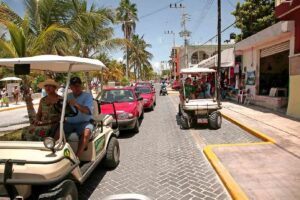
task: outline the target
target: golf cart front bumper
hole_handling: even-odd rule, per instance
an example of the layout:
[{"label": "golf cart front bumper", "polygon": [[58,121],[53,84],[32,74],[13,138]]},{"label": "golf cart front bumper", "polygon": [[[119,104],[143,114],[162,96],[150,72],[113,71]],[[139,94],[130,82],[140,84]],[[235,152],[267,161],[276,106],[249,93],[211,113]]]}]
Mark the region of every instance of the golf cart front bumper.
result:
[{"label": "golf cart front bumper", "polygon": [[[131,119],[126,119],[118,120],[119,131],[120,130],[129,130],[134,128],[137,120],[137,118],[135,117]],[[113,127],[117,127],[117,125],[115,121],[113,123]]]}]

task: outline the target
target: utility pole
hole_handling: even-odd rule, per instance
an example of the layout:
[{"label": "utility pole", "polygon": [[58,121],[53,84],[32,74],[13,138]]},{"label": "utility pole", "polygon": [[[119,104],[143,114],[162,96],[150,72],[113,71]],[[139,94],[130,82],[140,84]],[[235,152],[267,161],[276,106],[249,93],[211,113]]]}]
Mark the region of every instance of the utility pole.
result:
[{"label": "utility pole", "polygon": [[[174,81],[176,78],[176,68],[174,60],[173,60],[175,55],[173,55],[173,49],[175,50],[176,45],[175,42],[175,32],[171,30],[167,30],[169,31],[165,31],[164,34],[168,35],[172,34],[173,36],[173,44],[171,56],[173,69],[174,73]],[[172,74],[171,70],[170,73],[171,74]]]},{"label": "utility pole", "polygon": [[221,0],[218,0],[218,9],[217,7],[218,15],[218,27],[217,25],[218,31],[218,50],[217,71],[217,80],[216,84],[217,92],[217,102],[220,107],[220,83],[221,79],[220,75],[221,59]]},{"label": "utility pole", "polygon": [[181,4],[170,4],[170,8],[178,8],[183,10],[181,21],[181,23],[182,31],[178,34],[180,34],[180,36],[184,38],[184,43],[185,53],[184,52],[185,67],[183,68],[188,68],[188,52],[187,48],[188,44],[188,38],[190,37],[191,33],[191,32],[187,30],[186,23],[189,19],[190,20],[189,16],[186,12],[185,14],[185,7],[184,5],[180,3]]}]

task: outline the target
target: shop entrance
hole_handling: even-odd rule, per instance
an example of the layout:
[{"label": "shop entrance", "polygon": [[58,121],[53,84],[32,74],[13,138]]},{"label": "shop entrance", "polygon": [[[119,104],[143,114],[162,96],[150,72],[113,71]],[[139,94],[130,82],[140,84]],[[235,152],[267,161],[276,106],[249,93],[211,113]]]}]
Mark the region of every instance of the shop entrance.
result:
[{"label": "shop entrance", "polygon": [[288,96],[289,74],[289,50],[287,50],[282,52],[260,58],[260,62],[259,91],[259,95],[273,96],[278,97],[286,97]]}]

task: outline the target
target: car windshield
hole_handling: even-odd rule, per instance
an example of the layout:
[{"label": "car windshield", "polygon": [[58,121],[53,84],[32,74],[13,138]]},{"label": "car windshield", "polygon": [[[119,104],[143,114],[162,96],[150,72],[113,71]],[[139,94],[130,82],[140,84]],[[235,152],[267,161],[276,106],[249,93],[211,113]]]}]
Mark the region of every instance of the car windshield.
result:
[{"label": "car windshield", "polygon": [[141,94],[146,94],[151,93],[151,89],[148,87],[138,87],[137,86],[136,91]]},{"label": "car windshield", "polygon": [[133,102],[134,100],[134,95],[131,90],[125,90],[122,89],[118,90],[104,90],[102,94],[101,93],[101,98],[100,100],[104,102]]}]

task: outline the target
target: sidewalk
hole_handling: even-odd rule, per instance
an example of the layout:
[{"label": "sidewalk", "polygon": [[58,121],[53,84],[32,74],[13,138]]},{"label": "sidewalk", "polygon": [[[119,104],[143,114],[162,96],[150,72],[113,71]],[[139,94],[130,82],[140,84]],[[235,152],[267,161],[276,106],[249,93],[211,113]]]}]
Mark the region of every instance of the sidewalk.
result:
[{"label": "sidewalk", "polygon": [[[0,107],[0,112],[6,111],[13,110],[21,108],[25,108],[26,107],[26,103],[23,101],[22,101],[18,102],[17,106],[15,103],[15,102],[9,104],[9,107]],[[40,99],[34,99],[33,102],[34,106],[35,105],[39,104]]]},{"label": "sidewalk", "polygon": [[253,145],[243,146],[217,147],[213,149],[214,152],[231,175],[250,199],[286,199],[293,200],[300,199],[300,121],[295,119],[289,118],[281,114],[268,110],[254,106],[246,106],[228,102],[222,102],[223,109],[220,112],[230,117],[237,120],[247,126],[255,129],[275,139],[276,144]]}]

